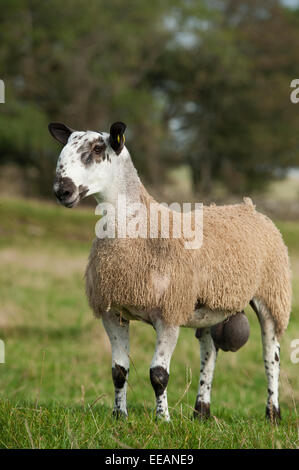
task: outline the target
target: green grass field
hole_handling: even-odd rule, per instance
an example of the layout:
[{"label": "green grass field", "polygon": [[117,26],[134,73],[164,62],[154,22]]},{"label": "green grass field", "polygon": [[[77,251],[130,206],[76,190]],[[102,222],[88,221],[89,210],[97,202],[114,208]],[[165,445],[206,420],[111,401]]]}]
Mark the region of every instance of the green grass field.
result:
[{"label": "green grass field", "polygon": [[0,300],[0,337],[5,343],[6,362],[0,365],[0,448],[242,448],[295,448],[299,446],[297,405],[299,394],[299,365],[290,361],[291,341],[299,336],[299,223],[291,222],[277,223],[289,247],[293,271],[294,302],[290,325],[282,340],[281,403],[283,422],[278,426],[269,424],[264,418],[267,385],[264,372],[259,328],[254,312],[247,310],[252,332],[249,341],[238,353],[219,353],[212,393],[212,418],[203,424],[192,420],[192,409],[195,399],[199,374],[199,347],[192,330],[182,330],[172,361],[168,392],[172,423],[154,422],[154,395],[149,379],[149,366],[154,349],[155,337],[153,329],[138,322],[131,322],[131,363],[128,392],[129,419],[117,421],[112,418],[113,393],[110,346],[101,322],[93,317],[85,299],[83,275],[96,220],[92,210],[69,210],[53,205],[31,201],[0,199]]}]

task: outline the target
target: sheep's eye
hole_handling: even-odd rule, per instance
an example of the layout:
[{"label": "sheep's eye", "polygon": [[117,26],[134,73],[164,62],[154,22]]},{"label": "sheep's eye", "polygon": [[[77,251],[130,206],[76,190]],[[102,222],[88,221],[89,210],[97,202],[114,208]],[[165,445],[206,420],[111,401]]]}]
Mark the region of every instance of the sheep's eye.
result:
[{"label": "sheep's eye", "polygon": [[96,145],[93,150],[96,151],[94,152],[98,154],[101,153],[102,149],[103,148],[99,145]]}]

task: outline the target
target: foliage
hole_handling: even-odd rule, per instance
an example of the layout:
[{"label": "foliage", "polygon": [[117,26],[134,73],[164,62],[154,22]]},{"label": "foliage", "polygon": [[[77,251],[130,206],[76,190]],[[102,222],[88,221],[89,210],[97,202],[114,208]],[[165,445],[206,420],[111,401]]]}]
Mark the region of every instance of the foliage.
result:
[{"label": "foliage", "polygon": [[190,44],[178,44],[170,51],[166,51],[160,63],[160,69],[156,76],[156,86],[162,87],[168,102],[167,112],[169,117],[175,120],[176,130],[182,137],[182,152],[192,168],[194,184],[206,193],[211,191],[212,183],[217,179],[223,181],[231,192],[242,192],[265,186],[269,179],[282,175],[286,168],[298,165],[298,138],[296,132],[299,122],[299,116],[296,108],[289,99],[291,77],[296,75],[296,60],[298,37],[298,28],[275,0],[264,1],[230,0],[232,1],[207,2],[212,10],[206,22],[191,22],[191,18],[201,18],[194,7],[188,16],[183,9],[179,17],[183,30],[192,34]]},{"label": "foliage", "polygon": [[282,175],[286,168],[298,165],[298,132],[299,116],[296,107],[289,98],[291,80],[296,77],[297,49],[299,30],[298,13],[287,10],[275,0],[257,1],[242,0],[218,1],[177,0],[129,1],[90,0],[88,4],[82,0],[49,1],[25,0],[2,0],[0,26],[0,72],[6,86],[6,103],[0,107],[0,163],[15,161],[22,167],[36,167],[37,192],[50,194],[58,146],[49,139],[46,126],[50,120],[60,120],[77,129],[108,129],[112,121],[120,119],[128,123],[128,143],[137,167],[145,180],[157,184],[161,183],[170,167],[183,163],[191,165],[194,187],[210,192],[214,182],[220,180],[230,191],[237,192],[264,186],[268,180]]}]

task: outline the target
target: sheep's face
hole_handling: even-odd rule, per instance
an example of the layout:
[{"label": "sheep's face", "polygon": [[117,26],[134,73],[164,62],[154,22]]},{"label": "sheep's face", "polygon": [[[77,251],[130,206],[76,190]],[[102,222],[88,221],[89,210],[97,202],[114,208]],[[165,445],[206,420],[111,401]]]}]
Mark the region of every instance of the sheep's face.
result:
[{"label": "sheep's face", "polygon": [[89,131],[75,131],[60,123],[49,123],[49,131],[53,137],[64,145],[58,159],[56,171],[56,176],[53,189],[56,196],[60,203],[69,208],[76,206],[83,198],[90,195],[103,193],[109,185],[115,165],[124,147],[124,133],[126,126],[122,122],[117,122],[112,125],[110,129],[110,133]]}]

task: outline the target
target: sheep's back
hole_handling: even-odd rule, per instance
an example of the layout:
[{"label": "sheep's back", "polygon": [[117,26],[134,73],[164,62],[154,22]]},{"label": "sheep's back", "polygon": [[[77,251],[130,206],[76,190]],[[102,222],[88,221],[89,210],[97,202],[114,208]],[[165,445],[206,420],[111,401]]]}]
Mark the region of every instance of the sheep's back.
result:
[{"label": "sheep's back", "polygon": [[183,325],[192,317],[195,306],[198,301],[213,309],[227,310],[232,313],[243,310],[260,288],[267,273],[267,263],[275,257],[285,264],[288,263],[287,252],[279,232],[269,219],[256,211],[251,203],[239,205],[204,207],[203,222],[203,243],[199,249],[185,249],[182,239],[96,239],[93,244],[86,272],[86,289],[88,300],[96,315],[100,315],[112,305],[133,307],[142,310],[161,309],[166,321],[173,324]]}]

